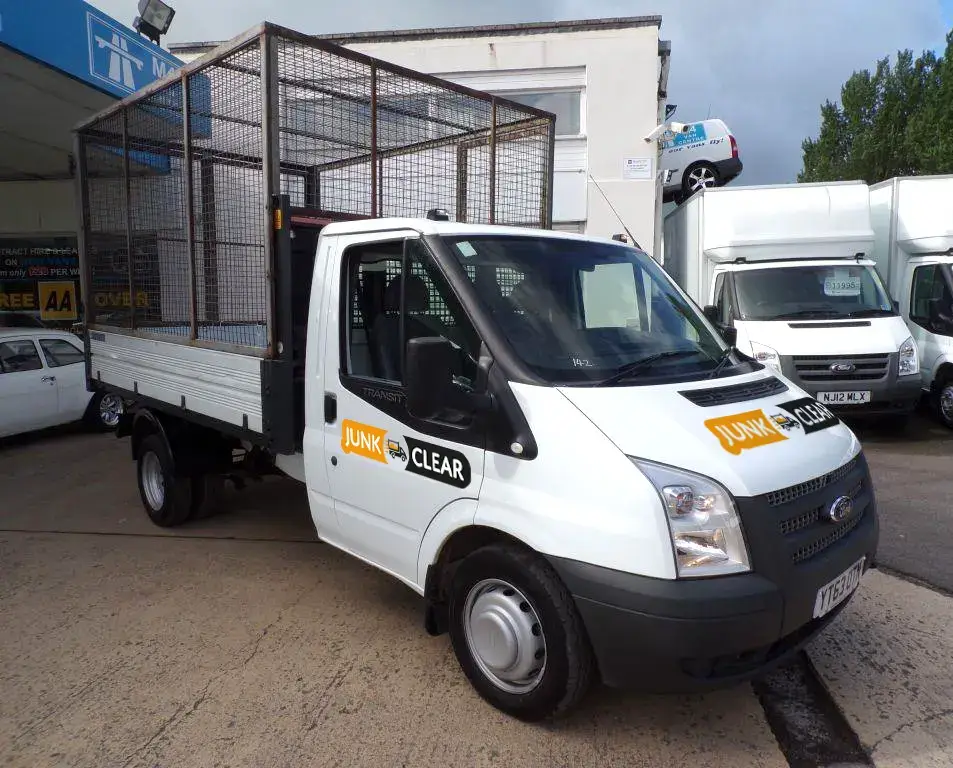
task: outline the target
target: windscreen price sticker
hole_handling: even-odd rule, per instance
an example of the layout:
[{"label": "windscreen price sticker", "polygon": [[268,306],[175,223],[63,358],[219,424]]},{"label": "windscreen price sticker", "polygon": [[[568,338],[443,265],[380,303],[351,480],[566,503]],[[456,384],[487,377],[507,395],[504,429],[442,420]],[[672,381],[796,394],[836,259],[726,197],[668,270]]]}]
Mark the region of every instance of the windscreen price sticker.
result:
[{"label": "windscreen price sticker", "polygon": [[829,276],[824,278],[824,294],[830,297],[855,296],[860,295],[861,289],[861,281],[859,277],[847,276],[838,276]]}]

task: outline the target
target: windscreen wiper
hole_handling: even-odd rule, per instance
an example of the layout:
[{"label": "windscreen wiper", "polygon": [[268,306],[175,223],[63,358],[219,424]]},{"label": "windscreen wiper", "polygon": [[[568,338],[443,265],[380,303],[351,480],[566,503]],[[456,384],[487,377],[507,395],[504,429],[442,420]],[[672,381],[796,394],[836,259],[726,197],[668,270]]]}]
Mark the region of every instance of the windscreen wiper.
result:
[{"label": "windscreen wiper", "polygon": [[661,360],[700,354],[699,350],[670,350],[653,354],[646,357],[626,364],[620,367],[615,373],[603,380],[596,382],[595,386],[607,386],[618,382],[636,373],[643,372],[648,369],[655,363]]},{"label": "windscreen wiper", "polygon": [[856,318],[878,316],[892,316],[896,314],[893,310],[889,310],[880,308],[866,308],[868,309],[857,310],[846,313],[843,316],[850,318]]},{"label": "windscreen wiper", "polygon": [[732,347],[727,347],[721,354],[715,367],[708,376],[707,378],[715,378],[730,362],[731,354],[733,350]]},{"label": "windscreen wiper", "polygon": [[841,316],[841,313],[830,310],[814,309],[806,309],[779,314],[770,319],[776,320],[791,319],[803,317],[805,318],[810,317],[829,318]]}]

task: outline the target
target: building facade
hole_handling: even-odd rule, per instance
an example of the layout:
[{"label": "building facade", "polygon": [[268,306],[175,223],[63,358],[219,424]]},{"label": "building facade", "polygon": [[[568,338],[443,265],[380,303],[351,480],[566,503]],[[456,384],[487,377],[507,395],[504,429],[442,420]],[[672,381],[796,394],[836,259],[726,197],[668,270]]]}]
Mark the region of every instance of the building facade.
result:
[{"label": "building facade", "polygon": [[[319,37],[396,64],[555,113],[557,131],[554,170],[553,227],[605,237],[628,231],[645,250],[658,257],[660,250],[662,197],[658,143],[642,139],[664,120],[671,44],[659,39],[660,15],[560,22],[328,35]],[[169,46],[172,53],[185,62],[211,51],[217,43],[190,43]]]}]

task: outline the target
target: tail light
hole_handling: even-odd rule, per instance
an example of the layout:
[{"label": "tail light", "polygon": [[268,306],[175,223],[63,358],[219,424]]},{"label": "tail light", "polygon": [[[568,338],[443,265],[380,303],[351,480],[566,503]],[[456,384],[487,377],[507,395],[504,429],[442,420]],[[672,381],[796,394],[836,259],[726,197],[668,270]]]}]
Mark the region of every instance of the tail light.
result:
[{"label": "tail light", "polygon": [[737,158],[739,154],[738,149],[737,143],[734,136],[730,134],[728,135],[732,152],[732,158]]}]

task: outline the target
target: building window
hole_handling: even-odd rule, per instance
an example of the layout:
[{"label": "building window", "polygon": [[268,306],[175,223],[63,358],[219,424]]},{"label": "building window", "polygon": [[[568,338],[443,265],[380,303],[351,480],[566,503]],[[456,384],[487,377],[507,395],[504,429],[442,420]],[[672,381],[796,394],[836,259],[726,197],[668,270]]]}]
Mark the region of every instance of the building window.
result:
[{"label": "building window", "polygon": [[576,136],[582,134],[581,103],[581,93],[578,89],[574,91],[547,91],[512,93],[499,93],[500,96],[516,102],[550,112],[556,115],[556,136]]}]

